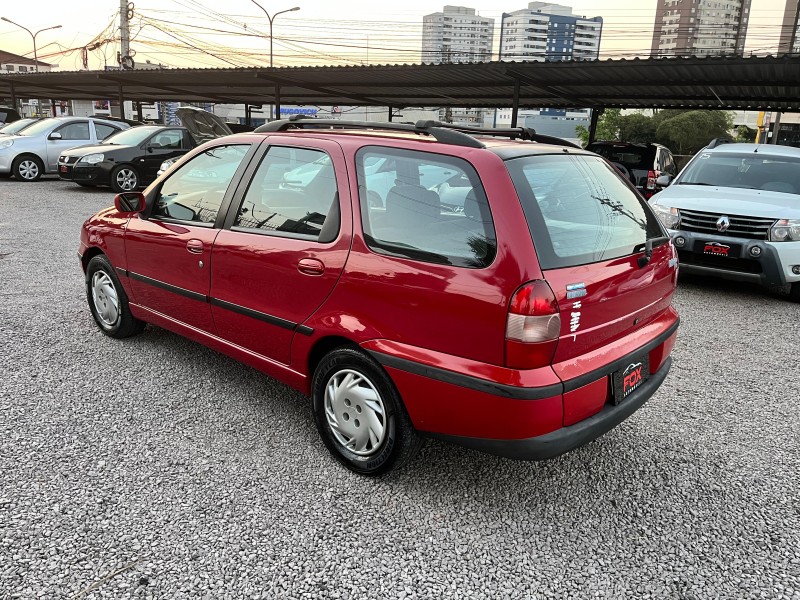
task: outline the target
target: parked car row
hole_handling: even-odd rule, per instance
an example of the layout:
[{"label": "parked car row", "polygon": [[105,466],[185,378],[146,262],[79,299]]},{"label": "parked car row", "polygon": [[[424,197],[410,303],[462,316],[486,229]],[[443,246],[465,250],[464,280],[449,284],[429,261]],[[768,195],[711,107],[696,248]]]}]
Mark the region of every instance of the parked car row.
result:
[{"label": "parked car row", "polygon": [[126,121],[89,117],[62,117],[38,119],[20,119],[0,129],[0,176],[11,176],[23,182],[37,181],[44,174],[57,173],[61,179],[74,182],[82,186],[109,186],[116,192],[135,190],[147,185],[156,178],[162,163],[178,158],[204,141],[232,133],[223,121],[208,112],[190,107],[182,107],[177,113],[185,127],[176,127],[155,125],[131,127]]}]

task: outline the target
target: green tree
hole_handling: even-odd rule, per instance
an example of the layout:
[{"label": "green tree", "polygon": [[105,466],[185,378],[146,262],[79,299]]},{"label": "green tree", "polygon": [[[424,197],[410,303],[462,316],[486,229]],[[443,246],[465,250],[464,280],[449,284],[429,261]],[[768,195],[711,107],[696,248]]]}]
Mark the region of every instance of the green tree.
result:
[{"label": "green tree", "polygon": [[620,141],[639,143],[647,143],[651,142],[655,139],[656,131],[656,125],[651,117],[638,112],[633,114],[625,115],[620,118],[620,132],[619,137]]},{"label": "green tree", "polygon": [[726,111],[704,110],[679,111],[679,112],[662,116],[662,110],[657,116],[656,141],[670,147],[672,151],[678,154],[689,154],[694,153],[703,148],[714,138],[728,136],[732,126],[732,115]]},{"label": "green tree", "polygon": [[[595,139],[602,140],[618,141],[620,133],[620,125],[622,117],[620,109],[608,109],[599,117]],[[576,136],[581,139],[584,146],[588,143],[589,137],[589,132],[586,127],[579,125],[576,128]]]},{"label": "green tree", "polygon": [[736,134],[734,138],[736,142],[745,143],[754,143],[756,139],[757,131],[748,127],[744,125],[736,127]]}]

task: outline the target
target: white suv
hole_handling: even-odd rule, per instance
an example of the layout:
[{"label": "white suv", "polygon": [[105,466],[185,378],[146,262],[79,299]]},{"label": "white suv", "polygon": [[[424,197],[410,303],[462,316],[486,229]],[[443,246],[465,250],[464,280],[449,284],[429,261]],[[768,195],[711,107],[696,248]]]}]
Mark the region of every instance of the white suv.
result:
[{"label": "white suv", "polygon": [[[757,282],[766,285],[790,285],[790,299],[800,303],[800,148],[772,145],[744,144],[726,144],[700,151],[670,185],[652,198],[651,204],[664,225],[668,228],[678,251],[681,269],[685,272],[699,273],[736,280]],[[665,178],[658,185],[669,185]]]}]

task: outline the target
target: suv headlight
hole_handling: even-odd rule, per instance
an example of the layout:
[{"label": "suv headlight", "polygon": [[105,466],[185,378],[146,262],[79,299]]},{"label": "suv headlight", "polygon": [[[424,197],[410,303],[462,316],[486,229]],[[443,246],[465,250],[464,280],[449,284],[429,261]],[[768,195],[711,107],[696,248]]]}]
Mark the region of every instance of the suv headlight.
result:
[{"label": "suv headlight", "polygon": [[81,158],[78,162],[92,164],[96,164],[104,160],[104,154],[100,153],[90,154],[85,156]]},{"label": "suv headlight", "polygon": [[13,145],[14,141],[13,139],[6,139],[8,140],[4,140],[0,141],[0,149],[2,149],[10,147]]},{"label": "suv headlight", "polygon": [[680,222],[680,213],[678,208],[662,206],[657,204],[651,206],[658,218],[667,229],[677,229]]},{"label": "suv headlight", "polygon": [[800,241],[800,220],[791,220],[783,219],[776,222],[770,230],[769,240],[773,242]]}]

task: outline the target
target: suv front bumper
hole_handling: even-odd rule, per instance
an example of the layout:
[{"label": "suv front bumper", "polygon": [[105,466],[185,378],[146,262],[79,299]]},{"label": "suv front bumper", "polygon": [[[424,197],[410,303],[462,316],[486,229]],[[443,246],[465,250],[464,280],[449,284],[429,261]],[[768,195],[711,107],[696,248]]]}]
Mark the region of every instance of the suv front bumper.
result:
[{"label": "suv front bumper", "polygon": [[800,242],[772,242],[707,234],[680,230],[669,230],[679,257],[679,265],[682,272],[709,275],[739,281],[745,281],[767,285],[780,285],[800,281],[800,275],[793,274],[792,267],[800,264]]}]

